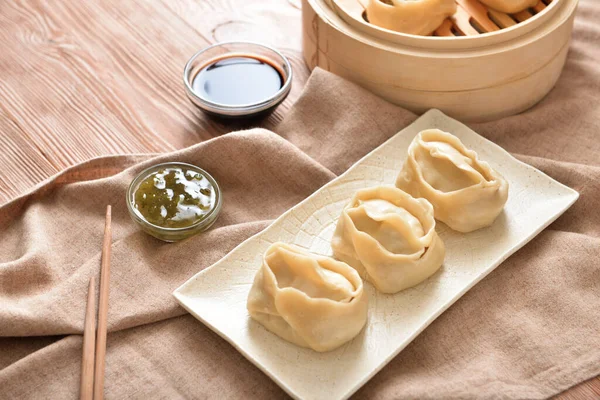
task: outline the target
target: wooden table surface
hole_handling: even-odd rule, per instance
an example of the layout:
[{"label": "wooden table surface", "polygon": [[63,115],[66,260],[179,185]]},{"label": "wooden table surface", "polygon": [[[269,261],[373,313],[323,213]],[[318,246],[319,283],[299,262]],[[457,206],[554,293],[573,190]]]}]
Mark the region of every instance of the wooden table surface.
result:
[{"label": "wooden table surface", "polygon": [[[260,125],[268,128],[280,121],[299,95],[309,75],[301,54],[301,31],[300,0],[171,0],[69,1],[9,0],[0,2],[0,39],[3,48],[0,54],[0,204],[7,202],[48,177],[72,165],[100,155],[135,153],[162,152],[182,148],[246,126],[219,123],[207,118],[187,100],[182,83],[183,67],[188,58],[199,49],[218,41],[245,40],[262,42],[275,46],[290,59],[294,72],[293,88],[286,101]],[[559,395],[563,399],[600,398],[600,378],[595,378]]]}]

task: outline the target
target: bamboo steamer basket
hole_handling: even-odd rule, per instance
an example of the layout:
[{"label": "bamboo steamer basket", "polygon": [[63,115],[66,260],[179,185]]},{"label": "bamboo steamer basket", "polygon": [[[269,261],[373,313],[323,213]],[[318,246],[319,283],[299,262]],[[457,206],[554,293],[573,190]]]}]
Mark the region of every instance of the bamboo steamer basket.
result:
[{"label": "bamboo steamer basket", "polygon": [[449,115],[464,121],[487,121],[522,112],[540,101],[554,86],[563,68],[568,50],[578,0],[542,0],[534,7],[517,14],[509,15],[490,10],[476,0],[457,0],[457,14],[446,20],[430,37],[404,34],[377,27],[367,22],[363,5],[357,0],[302,0],[303,36],[303,54],[309,69],[320,67],[350,80],[391,102],[419,113],[435,107]]}]

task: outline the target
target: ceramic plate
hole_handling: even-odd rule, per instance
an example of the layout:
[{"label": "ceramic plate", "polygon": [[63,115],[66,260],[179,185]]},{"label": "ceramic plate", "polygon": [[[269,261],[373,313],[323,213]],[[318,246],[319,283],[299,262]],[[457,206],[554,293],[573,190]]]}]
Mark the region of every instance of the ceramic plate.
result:
[{"label": "ceramic plate", "polygon": [[[431,110],[359,161],[346,172],[285,213],[266,229],[241,244],[213,266],[198,273],[175,291],[174,296],[188,311],[226,340],[293,397],[304,399],[345,399],[356,391],[403,349],[438,316],[478,282],[557,218],[577,200],[579,194],[530,166],[518,161],[503,149],[437,110]],[[366,327],[354,340],[331,352],[319,353],[290,344],[271,333],[250,318],[246,309],[246,299],[264,252],[272,242],[281,241],[302,246],[318,254],[331,255],[330,242],[340,212],[356,190],[380,184],[393,184],[406,156],[409,144],[417,133],[428,128],[436,128],[453,133],[507,179],[510,185],[509,197],[504,211],[490,227],[466,234],[454,232],[438,221],[436,228],[447,249],[444,265],[436,274],[417,286],[393,295],[379,294],[369,283],[365,284],[369,297],[369,317]]]}]

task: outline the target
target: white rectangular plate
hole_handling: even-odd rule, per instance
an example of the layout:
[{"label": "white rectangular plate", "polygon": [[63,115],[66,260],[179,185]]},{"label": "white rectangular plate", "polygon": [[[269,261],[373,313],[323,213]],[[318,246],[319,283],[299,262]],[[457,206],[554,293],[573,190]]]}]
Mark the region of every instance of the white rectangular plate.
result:
[{"label": "white rectangular plate", "polygon": [[[282,215],[268,228],[247,240],[214,265],[198,273],[175,291],[174,295],[183,307],[231,344],[293,397],[304,399],[346,399],[366,382],[404,348],[437,317],[479,281],[551,223],[578,199],[577,192],[557,182],[536,169],[517,160],[504,150],[438,110],[431,110],[360,160],[346,172]],[[290,344],[269,332],[249,317],[246,308],[246,299],[264,252],[272,242],[281,241],[302,246],[318,254],[331,255],[330,242],[339,214],[356,190],[380,184],[393,184],[406,156],[409,144],[417,133],[427,128],[436,128],[453,133],[507,179],[510,185],[509,197],[505,209],[492,226],[467,234],[456,233],[438,221],[437,230],[446,245],[447,252],[444,264],[438,272],[420,285],[393,295],[380,294],[369,284],[365,285],[369,295],[369,317],[366,327],[354,340],[331,352],[319,353]]]}]

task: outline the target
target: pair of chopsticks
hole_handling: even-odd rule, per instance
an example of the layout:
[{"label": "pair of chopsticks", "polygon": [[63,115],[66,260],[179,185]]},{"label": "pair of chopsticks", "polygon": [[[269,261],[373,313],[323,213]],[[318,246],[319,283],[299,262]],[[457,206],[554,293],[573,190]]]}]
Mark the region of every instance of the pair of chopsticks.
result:
[{"label": "pair of chopsticks", "polygon": [[110,270],[111,234],[111,205],[107,206],[102,253],[100,284],[100,295],[99,300],[97,333],[96,335],[95,300],[95,280],[92,276],[89,283],[83,342],[82,369],[80,389],[80,400],[103,400],[107,328],[107,321],[109,286]]}]

